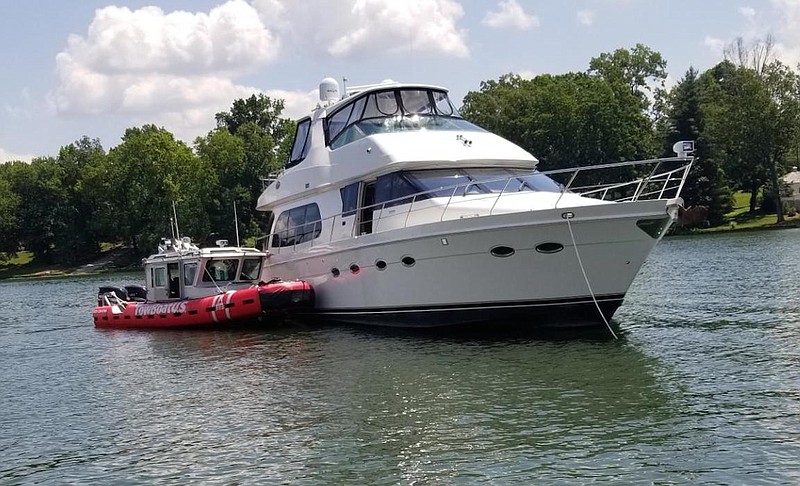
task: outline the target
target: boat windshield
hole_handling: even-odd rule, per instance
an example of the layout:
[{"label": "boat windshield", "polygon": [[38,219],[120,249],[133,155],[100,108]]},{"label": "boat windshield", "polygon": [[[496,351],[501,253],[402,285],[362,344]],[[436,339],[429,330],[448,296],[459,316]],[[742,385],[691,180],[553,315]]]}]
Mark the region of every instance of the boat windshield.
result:
[{"label": "boat windshield", "polygon": [[326,138],[330,147],[335,149],[370,135],[382,133],[423,130],[434,130],[483,131],[482,129],[460,117],[450,101],[445,91],[425,88],[395,88],[368,93],[355,99],[327,117],[325,126]]},{"label": "boat windshield", "polygon": [[544,192],[561,192],[562,188],[558,183],[540,172],[527,170],[495,168],[485,168],[481,169],[441,169],[412,171],[405,174],[419,192],[425,192],[430,191],[432,197],[464,196],[471,194],[487,194],[491,193],[535,191]]},{"label": "boat windshield", "polygon": [[243,264],[240,277],[241,280],[256,280],[259,278],[262,260],[259,256],[258,258],[245,258]]},{"label": "boat windshield", "polygon": [[203,282],[222,281],[231,281],[235,279],[239,264],[239,259],[235,258],[229,258],[225,259],[209,259],[206,263],[204,274],[202,280]]}]

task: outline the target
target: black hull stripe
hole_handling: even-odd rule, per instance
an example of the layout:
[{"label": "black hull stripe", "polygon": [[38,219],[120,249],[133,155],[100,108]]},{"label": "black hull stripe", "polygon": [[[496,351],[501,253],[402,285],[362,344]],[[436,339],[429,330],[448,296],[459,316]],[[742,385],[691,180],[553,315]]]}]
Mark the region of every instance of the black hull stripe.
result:
[{"label": "black hull stripe", "polygon": [[[369,309],[357,308],[329,309],[316,309],[313,313],[323,315],[359,315],[382,314],[397,314],[427,312],[436,312],[507,309],[518,309],[553,306],[566,306],[593,303],[591,296],[576,297],[578,298],[523,301],[497,302],[467,303],[461,304],[435,305],[373,308]],[[626,294],[608,294],[596,297],[598,302],[603,303],[621,302]]]}]

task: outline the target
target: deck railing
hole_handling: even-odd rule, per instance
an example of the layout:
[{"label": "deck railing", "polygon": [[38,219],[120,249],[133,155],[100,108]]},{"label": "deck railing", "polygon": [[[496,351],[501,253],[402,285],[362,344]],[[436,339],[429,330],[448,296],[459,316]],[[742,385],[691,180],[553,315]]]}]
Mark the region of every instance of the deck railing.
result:
[{"label": "deck railing", "polygon": [[[426,212],[425,222],[439,221],[497,214],[499,203],[509,198],[532,193],[528,191],[521,191],[527,178],[543,174],[559,182],[561,189],[555,201],[534,209],[548,209],[559,208],[565,194],[572,193],[605,201],[620,203],[657,199],[678,198],[688,176],[693,160],[691,156],[665,158],[625,162],[539,172],[526,176],[513,176],[501,179],[476,181],[438,188],[359,208],[316,221],[308,222],[280,231],[281,235],[293,235],[288,245],[270,248],[270,252],[293,251],[299,246],[307,247],[392,229],[398,229],[421,223],[412,221],[414,216]],[[503,191],[469,195],[470,187],[482,184],[503,184]],[[458,214],[457,208],[459,204],[467,204],[470,210],[480,210],[467,214]],[[277,233],[273,233],[259,238],[266,241],[264,247]],[[608,174],[612,181],[602,182],[602,173]],[[408,207],[399,212],[390,209],[407,204]],[[391,218],[392,224],[381,229],[381,223],[387,223]],[[372,212],[372,219],[361,219]],[[617,180],[625,176],[629,179],[621,182]],[[441,205],[442,197],[447,197],[446,203]],[[437,202],[432,204],[423,201],[431,201],[435,198]],[[442,196],[442,192],[448,192],[450,196]],[[348,231],[341,231],[349,223]],[[505,209],[503,213],[513,212]]]}]

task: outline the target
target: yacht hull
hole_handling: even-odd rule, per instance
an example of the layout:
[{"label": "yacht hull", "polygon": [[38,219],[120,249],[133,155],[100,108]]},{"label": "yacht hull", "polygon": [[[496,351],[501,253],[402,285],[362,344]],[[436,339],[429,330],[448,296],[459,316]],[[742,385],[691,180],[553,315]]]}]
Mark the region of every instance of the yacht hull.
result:
[{"label": "yacht hull", "polygon": [[267,272],[282,278],[301,279],[311,282],[316,292],[315,315],[329,320],[356,324],[414,328],[451,326],[508,324],[520,328],[571,328],[604,325],[598,306],[607,320],[612,317],[649,253],[672,222],[677,211],[677,201],[652,200],[521,212],[438,222],[360,236],[356,238],[312,246],[313,242],[282,250],[270,256]]}]

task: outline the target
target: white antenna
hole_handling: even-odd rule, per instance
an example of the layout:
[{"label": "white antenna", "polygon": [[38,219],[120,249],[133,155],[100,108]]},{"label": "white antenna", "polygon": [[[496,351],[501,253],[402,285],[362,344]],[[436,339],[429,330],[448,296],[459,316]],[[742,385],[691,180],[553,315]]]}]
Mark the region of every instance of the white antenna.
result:
[{"label": "white antenna", "polygon": [[240,247],[239,231],[238,226],[238,218],[235,201],[234,200],[233,204],[235,223],[235,227],[236,237],[237,247]]},{"label": "white antenna", "polygon": [[176,212],[176,208],[174,200],[173,199],[172,204],[174,220],[174,225],[177,239],[180,239],[180,233],[179,229],[177,216]]}]

